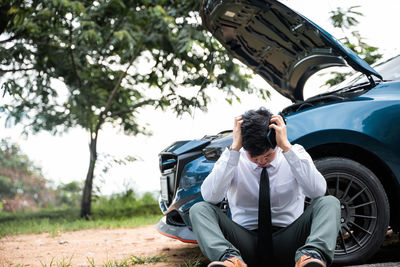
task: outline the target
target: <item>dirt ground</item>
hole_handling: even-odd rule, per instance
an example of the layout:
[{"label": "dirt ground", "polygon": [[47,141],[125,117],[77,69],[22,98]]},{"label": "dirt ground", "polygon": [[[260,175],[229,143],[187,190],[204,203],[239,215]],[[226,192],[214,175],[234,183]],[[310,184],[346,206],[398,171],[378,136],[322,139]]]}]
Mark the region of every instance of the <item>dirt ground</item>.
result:
[{"label": "dirt ground", "polygon": [[202,254],[196,244],[186,244],[174,239],[166,237],[158,233],[154,225],[130,229],[93,229],[62,233],[54,238],[47,233],[39,234],[30,234],[7,236],[0,239],[0,266],[49,266],[53,259],[53,266],[67,266],[69,262],[74,266],[92,266],[89,260],[95,263],[96,266],[103,266],[111,262],[119,262],[133,255],[141,257],[165,256],[167,261],[149,264],[145,266],[185,266],[188,262],[192,262]]},{"label": "dirt ground", "polygon": [[[92,266],[114,265],[132,256],[144,257],[165,256],[166,261],[148,264],[145,266],[189,266],[194,263],[196,259],[201,259],[206,262],[196,244],[185,244],[180,241],[166,237],[158,233],[154,225],[130,229],[93,229],[62,233],[52,238],[48,233],[6,236],[0,239],[0,267],[20,266],[60,266],[64,267],[71,266],[75,267]],[[399,252],[400,246],[399,236],[389,232],[384,244],[378,253],[363,267],[400,266],[400,256]]]}]

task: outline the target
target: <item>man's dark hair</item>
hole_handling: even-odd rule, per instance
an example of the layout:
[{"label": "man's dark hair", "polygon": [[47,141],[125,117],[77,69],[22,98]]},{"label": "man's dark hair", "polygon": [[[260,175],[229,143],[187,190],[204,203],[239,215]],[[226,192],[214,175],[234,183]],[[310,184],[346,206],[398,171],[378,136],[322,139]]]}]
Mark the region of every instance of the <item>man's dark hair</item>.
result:
[{"label": "man's dark hair", "polygon": [[253,157],[261,155],[270,149],[271,147],[267,140],[268,127],[270,123],[271,116],[272,116],[271,112],[263,107],[262,107],[257,110],[250,110],[246,112],[242,115],[243,122],[241,126],[242,141],[242,145],[245,150]]}]

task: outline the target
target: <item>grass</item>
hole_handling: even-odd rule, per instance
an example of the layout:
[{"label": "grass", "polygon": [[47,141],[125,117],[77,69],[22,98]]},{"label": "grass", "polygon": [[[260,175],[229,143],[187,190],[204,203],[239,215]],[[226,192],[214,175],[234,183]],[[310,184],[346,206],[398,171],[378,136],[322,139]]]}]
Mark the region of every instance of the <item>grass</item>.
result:
[{"label": "grass", "polygon": [[62,267],[72,267],[71,261],[72,261],[73,256],[72,256],[68,258],[63,257],[63,259],[62,260],[58,262],[54,262],[54,256],[48,265],[42,262],[40,262],[42,267],[52,267],[54,263],[55,265],[53,266]]},{"label": "grass", "polygon": [[104,228],[108,229],[115,228],[131,228],[155,223],[161,219],[162,215],[155,200],[148,197],[145,199],[136,199],[132,196],[122,196],[118,195],[110,198],[102,198],[93,203],[92,208],[92,215],[89,221],[79,217],[79,209],[75,208],[51,209],[45,209],[35,212],[3,213],[0,212],[0,238],[7,235],[17,234],[40,233],[47,232],[54,236],[56,236],[63,232],[94,228]]},{"label": "grass", "polygon": [[[132,255],[128,257],[121,260],[108,260],[101,265],[96,265],[95,260],[92,258],[87,257],[87,260],[90,267],[102,266],[103,267],[129,267],[139,265],[143,265],[151,263],[166,262],[167,260],[166,256],[161,256],[143,257]],[[41,267],[72,267],[71,263],[73,256],[69,258],[64,258],[59,261],[55,261],[53,257],[49,264],[41,262]]]},{"label": "grass", "polygon": [[185,261],[183,265],[180,265],[180,267],[206,267],[209,262],[205,258],[200,256],[193,259],[188,259],[190,260]]},{"label": "grass", "polygon": [[[110,218],[89,220],[89,221],[82,219],[77,215],[67,218],[40,218],[30,217],[29,219],[17,218],[12,220],[2,221],[0,217],[0,238],[7,235],[18,234],[40,233],[47,232],[54,236],[56,236],[63,232],[94,228],[103,228],[107,229],[116,228],[132,228],[140,226],[152,224],[157,222],[161,219],[162,215],[137,215],[133,217],[114,219]],[[66,211],[67,214],[70,211]]]},{"label": "grass", "polygon": [[[17,234],[40,233],[47,232],[54,236],[56,236],[63,232],[93,228],[132,228],[144,225],[153,224],[157,222],[161,219],[162,215],[159,209],[157,201],[148,195],[138,199],[133,194],[128,192],[128,194],[122,195],[115,195],[108,198],[102,197],[95,201],[92,206],[92,214],[89,221],[80,218],[78,208],[43,209],[36,212],[0,213],[0,238],[7,235]],[[103,263],[95,263],[93,258],[87,258],[88,266],[94,267],[98,266],[109,267],[127,267],[167,261],[167,256],[157,256],[145,257],[132,255],[122,260],[108,260]],[[73,256],[65,258],[59,259],[52,258],[50,262],[40,262],[42,267],[71,267]],[[1,267],[6,266],[25,266],[20,264],[6,265],[0,265]]]},{"label": "grass", "polygon": [[166,261],[166,256],[157,256],[147,257],[143,257],[133,256],[133,255],[128,259],[130,260],[132,264],[141,264],[154,263],[164,261]]}]

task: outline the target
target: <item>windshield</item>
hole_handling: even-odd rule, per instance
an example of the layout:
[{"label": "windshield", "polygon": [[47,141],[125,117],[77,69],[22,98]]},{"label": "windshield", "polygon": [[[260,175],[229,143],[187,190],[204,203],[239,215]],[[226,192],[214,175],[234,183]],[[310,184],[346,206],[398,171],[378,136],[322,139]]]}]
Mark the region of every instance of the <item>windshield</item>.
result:
[{"label": "windshield", "polygon": [[[397,56],[392,58],[388,60],[378,64],[372,67],[378,72],[378,73],[382,75],[383,79],[386,81],[400,80],[400,55]],[[355,73],[357,74],[351,76],[343,82],[340,86],[340,87],[344,87],[351,86],[356,84],[360,84],[368,82],[366,75],[358,73]]]}]

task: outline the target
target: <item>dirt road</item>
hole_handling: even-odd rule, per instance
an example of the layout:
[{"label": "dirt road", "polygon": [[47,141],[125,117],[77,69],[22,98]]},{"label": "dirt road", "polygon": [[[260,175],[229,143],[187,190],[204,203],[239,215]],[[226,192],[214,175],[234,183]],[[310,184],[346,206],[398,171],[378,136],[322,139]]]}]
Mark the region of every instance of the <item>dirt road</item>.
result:
[{"label": "dirt road", "polygon": [[164,256],[167,261],[149,264],[146,266],[185,266],[185,263],[192,262],[201,255],[200,251],[197,245],[191,244],[185,244],[179,241],[160,235],[156,230],[154,225],[130,229],[93,229],[62,233],[58,236],[52,237],[48,233],[23,235],[8,236],[0,239],[0,266],[49,266],[53,259],[53,266],[57,266],[62,265],[67,266],[69,262],[74,266],[92,266],[91,262],[98,266],[102,266],[108,263],[120,262],[132,256],[145,257]]},{"label": "dirt road", "polygon": [[[62,233],[54,237],[47,233],[9,236],[0,239],[0,267],[23,266],[76,266],[80,267],[87,266],[114,266],[132,256],[145,257],[163,256],[166,261],[148,264],[145,266],[193,266],[195,261],[199,259],[206,263],[197,245],[193,244],[186,244],[174,239],[163,236],[157,232],[154,225],[130,229],[93,229]],[[369,261],[373,264],[362,266],[400,266],[400,256],[398,252],[400,248],[400,243],[398,235],[391,234],[386,238],[386,245]]]}]

